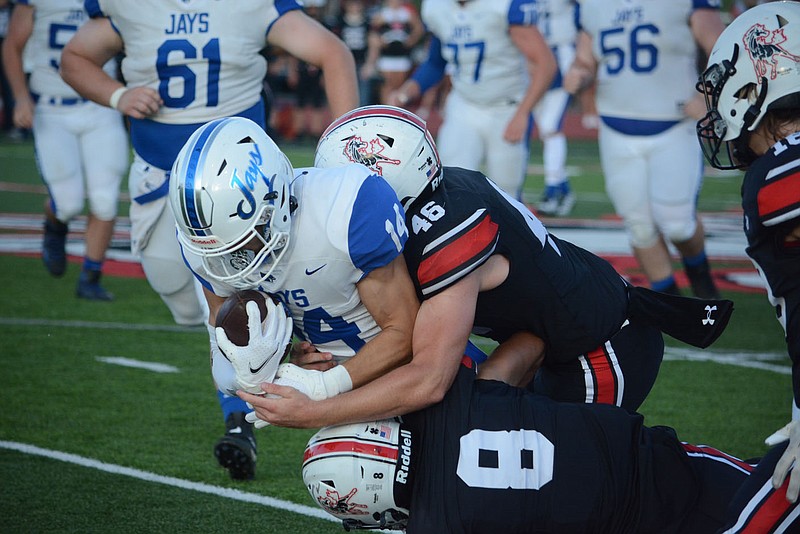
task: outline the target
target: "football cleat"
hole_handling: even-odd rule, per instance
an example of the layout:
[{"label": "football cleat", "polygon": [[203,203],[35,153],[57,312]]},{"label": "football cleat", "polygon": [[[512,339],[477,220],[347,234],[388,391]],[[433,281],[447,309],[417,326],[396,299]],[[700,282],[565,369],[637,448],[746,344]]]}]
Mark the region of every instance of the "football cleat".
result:
[{"label": "football cleat", "polygon": [[77,297],[89,300],[102,301],[110,301],[114,299],[113,295],[102,287],[99,282],[101,275],[101,271],[83,270],[79,277],[76,292]]},{"label": "football cleat", "polygon": [[576,197],[569,189],[569,187],[562,184],[557,186],[547,186],[541,201],[538,205],[537,210],[541,215],[563,217],[569,215],[573,208],[576,202]]},{"label": "football cleat", "polygon": [[721,299],[721,296],[711,275],[710,268],[707,262],[696,266],[684,266],[686,274],[689,279],[694,296],[698,298],[709,299]]},{"label": "football cleat", "polygon": [[48,219],[45,221],[43,242],[42,259],[46,268],[51,275],[58,277],[62,276],[66,270],[66,239],[68,231],[68,226],[58,221],[53,222]]},{"label": "football cleat", "polygon": [[226,434],[218,440],[214,448],[214,454],[221,466],[229,471],[231,478],[235,480],[252,480],[255,476],[257,449],[255,438],[253,434],[253,425],[245,420],[245,412],[234,412],[227,417],[226,424]]}]

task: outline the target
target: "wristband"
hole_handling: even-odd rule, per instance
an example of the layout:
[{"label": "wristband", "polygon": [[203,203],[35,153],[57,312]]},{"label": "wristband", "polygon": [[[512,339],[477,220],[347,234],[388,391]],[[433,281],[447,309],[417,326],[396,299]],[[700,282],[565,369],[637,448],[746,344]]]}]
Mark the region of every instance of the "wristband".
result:
[{"label": "wristband", "polygon": [[398,102],[402,105],[400,106],[405,106],[410,101],[410,97],[404,92],[400,92],[397,96]]},{"label": "wristband", "polygon": [[109,102],[109,106],[114,109],[118,109],[118,105],[122,95],[127,91],[127,86],[123,86],[118,88],[114,91],[110,97]]},{"label": "wristband", "polygon": [[340,364],[322,373],[322,380],[329,397],[347,392],[353,389],[352,381],[349,373],[344,366]]}]

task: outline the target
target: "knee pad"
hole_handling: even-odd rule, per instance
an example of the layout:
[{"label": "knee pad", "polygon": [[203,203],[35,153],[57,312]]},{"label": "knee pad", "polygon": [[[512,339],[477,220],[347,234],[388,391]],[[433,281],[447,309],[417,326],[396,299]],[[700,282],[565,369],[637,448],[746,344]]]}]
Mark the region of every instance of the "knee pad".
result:
[{"label": "knee pad", "polygon": [[185,264],[159,258],[148,257],[144,255],[141,261],[147,279],[153,289],[157,292],[172,314],[174,321],[180,325],[199,325],[205,322],[207,314],[198,297],[198,293],[195,287],[195,279]]},{"label": "knee pad", "polygon": [[644,221],[628,221],[626,224],[631,244],[634,248],[648,248],[655,245],[659,238],[658,230],[652,222]]},{"label": "knee pad", "polygon": [[83,211],[83,201],[78,202],[77,199],[65,199],[56,202],[54,211],[56,216],[60,221],[67,222],[71,220]]},{"label": "knee pad", "polygon": [[697,228],[697,221],[694,215],[693,210],[684,206],[661,206],[657,205],[653,207],[653,215],[662,235],[671,242],[678,243],[688,240],[693,236]]},{"label": "knee pad", "polygon": [[91,213],[98,219],[105,221],[110,221],[116,218],[118,209],[118,190],[103,194],[90,196],[89,203]]}]

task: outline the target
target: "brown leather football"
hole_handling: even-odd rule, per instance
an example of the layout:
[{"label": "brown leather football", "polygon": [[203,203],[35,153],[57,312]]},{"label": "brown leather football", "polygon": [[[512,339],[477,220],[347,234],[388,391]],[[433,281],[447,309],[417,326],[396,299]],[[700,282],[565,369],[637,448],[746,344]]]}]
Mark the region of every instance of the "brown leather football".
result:
[{"label": "brown leather football", "polygon": [[215,326],[223,328],[229,340],[237,346],[245,346],[249,343],[248,320],[246,308],[246,303],[252,300],[257,301],[260,312],[262,323],[266,318],[267,312],[266,299],[270,297],[265,293],[255,290],[240,290],[228,297],[219,309],[216,316]]}]

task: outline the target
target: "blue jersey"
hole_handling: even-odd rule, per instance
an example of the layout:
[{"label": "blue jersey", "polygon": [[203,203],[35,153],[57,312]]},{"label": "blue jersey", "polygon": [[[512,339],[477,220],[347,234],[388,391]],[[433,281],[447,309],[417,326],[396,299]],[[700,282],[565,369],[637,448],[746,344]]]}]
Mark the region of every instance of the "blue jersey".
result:
[{"label": "blue jersey", "polygon": [[[292,217],[291,236],[289,248],[271,275],[258,289],[274,294],[285,304],[293,319],[297,337],[311,342],[321,351],[331,352],[339,360],[352,356],[370,339],[381,330],[359,298],[357,284],[373,270],[387,265],[400,255],[408,236],[404,222],[405,215],[394,192],[385,180],[365,167],[354,163],[345,167],[328,169],[299,169],[290,189],[299,204]],[[187,262],[206,288],[224,298],[235,292],[235,287],[210,279],[204,271],[201,259],[184,251]]]}]

